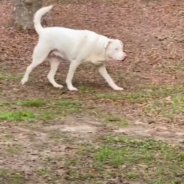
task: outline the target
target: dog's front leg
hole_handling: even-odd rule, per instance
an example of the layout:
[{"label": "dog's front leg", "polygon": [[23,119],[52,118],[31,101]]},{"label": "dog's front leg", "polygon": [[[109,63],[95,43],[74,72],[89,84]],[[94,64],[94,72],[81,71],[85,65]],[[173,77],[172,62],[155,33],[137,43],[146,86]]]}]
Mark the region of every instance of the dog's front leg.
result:
[{"label": "dog's front leg", "polygon": [[105,65],[100,65],[98,68],[98,70],[99,72],[109,85],[112,89],[117,90],[122,90],[124,89],[120,87],[115,84],[115,83],[108,73],[106,69]]},{"label": "dog's front leg", "polygon": [[70,91],[77,91],[78,89],[73,86],[72,81],[74,74],[76,70],[80,63],[80,62],[75,61],[77,60],[73,60],[70,65],[69,68],[68,74],[67,75],[66,82],[67,86]]}]

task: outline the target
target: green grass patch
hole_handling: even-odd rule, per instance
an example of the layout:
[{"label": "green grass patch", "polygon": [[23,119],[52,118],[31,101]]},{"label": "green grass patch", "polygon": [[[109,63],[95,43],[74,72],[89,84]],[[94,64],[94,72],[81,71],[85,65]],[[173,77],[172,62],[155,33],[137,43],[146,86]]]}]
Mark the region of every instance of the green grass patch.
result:
[{"label": "green grass patch", "polygon": [[5,136],[4,134],[4,138],[8,140],[13,138],[14,137],[10,134],[6,134]]},{"label": "green grass patch", "polygon": [[46,104],[45,103],[45,102],[41,100],[28,100],[26,101],[18,102],[18,105],[29,107],[40,107]]},{"label": "green grass patch", "polygon": [[138,181],[144,183],[151,184],[162,183],[160,184],[177,183],[181,183],[184,181],[184,177],[183,173],[184,163],[183,159],[184,149],[180,148],[176,146],[172,146],[162,141],[133,139],[129,138],[125,136],[107,136],[100,141],[98,145],[94,145],[88,144],[82,145],[78,148],[78,152],[69,159],[66,161],[65,165],[68,172],[68,179],[74,181],[81,180],[87,183],[90,181],[97,182],[102,183],[100,182],[106,181],[113,178],[118,178]]},{"label": "green grass patch", "polygon": [[25,182],[25,180],[22,176],[20,172],[16,171],[13,172],[6,169],[0,169],[0,180],[2,184],[24,184]]},{"label": "green grass patch", "polygon": [[47,112],[42,112],[44,113],[39,114],[38,119],[45,121],[52,120],[54,117],[54,115]]},{"label": "green grass patch", "polygon": [[0,112],[0,120],[14,122],[23,122],[21,121],[28,122],[36,122],[42,120],[47,121],[45,120],[49,120],[53,118],[51,114],[45,112],[43,113],[38,114],[31,112],[33,111],[26,110],[22,110],[24,111],[20,111],[4,112]]},{"label": "green grass patch", "polygon": [[58,101],[58,105],[60,110],[61,111],[65,114],[66,114],[70,113],[69,114],[80,112],[82,108],[82,104],[78,101],[70,100],[63,100],[59,102]]},{"label": "green grass patch", "polygon": [[64,99],[61,101],[54,102],[36,99],[32,99],[30,100],[6,102],[1,102],[0,104],[2,111],[1,109],[0,116],[0,120],[8,121],[13,122],[13,121],[17,122],[19,121],[30,122],[47,121],[61,118],[61,116],[65,116],[65,115],[77,113],[81,112],[82,108],[83,108],[81,103],[79,101],[67,99]]},{"label": "green grass patch", "polygon": [[0,120],[13,121],[35,121],[36,119],[36,117],[34,113],[30,111],[19,111],[17,112],[0,112]]}]

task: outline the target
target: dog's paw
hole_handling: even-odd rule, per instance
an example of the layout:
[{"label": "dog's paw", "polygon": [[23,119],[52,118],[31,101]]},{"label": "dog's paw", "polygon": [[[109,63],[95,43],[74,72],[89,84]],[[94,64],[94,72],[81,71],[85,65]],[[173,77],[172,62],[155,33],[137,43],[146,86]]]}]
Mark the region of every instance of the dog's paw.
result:
[{"label": "dog's paw", "polygon": [[117,91],[120,91],[125,90],[121,87],[120,87],[116,86],[118,87],[112,88]]},{"label": "dog's paw", "polygon": [[63,86],[59,84],[56,84],[52,86],[56,87],[54,88],[62,89],[63,87]]},{"label": "dog's paw", "polygon": [[27,81],[28,80],[24,78],[21,80],[21,84],[24,85]]},{"label": "dog's paw", "polygon": [[71,86],[67,88],[71,91],[78,91],[78,89],[72,86]]}]

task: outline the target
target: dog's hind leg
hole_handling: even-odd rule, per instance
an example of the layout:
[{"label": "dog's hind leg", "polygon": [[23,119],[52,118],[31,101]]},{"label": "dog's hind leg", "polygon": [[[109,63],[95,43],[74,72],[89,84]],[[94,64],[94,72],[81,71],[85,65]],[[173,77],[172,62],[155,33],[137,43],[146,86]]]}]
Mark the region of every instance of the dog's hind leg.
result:
[{"label": "dog's hind leg", "polygon": [[48,79],[51,84],[55,87],[60,89],[64,87],[63,86],[57,83],[54,78],[55,75],[57,70],[60,63],[60,60],[57,58],[52,57],[52,58],[49,59],[49,60],[51,67],[51,68],[47,76]]},{"label": "dog's hind leg", "polygon": [[38,44],[35,48],[33,52],[33,54],[32,58],[33,58],[32,62],[27,68],[23,78],[21,81],[22,85],[23,85],[28,81],[30,73],[31,73],[33,69],[44,61],[47,57],[50,51],[50,48],[46,46],[46,42],[44,45],[43,43],[41,44],[42,43]]}]

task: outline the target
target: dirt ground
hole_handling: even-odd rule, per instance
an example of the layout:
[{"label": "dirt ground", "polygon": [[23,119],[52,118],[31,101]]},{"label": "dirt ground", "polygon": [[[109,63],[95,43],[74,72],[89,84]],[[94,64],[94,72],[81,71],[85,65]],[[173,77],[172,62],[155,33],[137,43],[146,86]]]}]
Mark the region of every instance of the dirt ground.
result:
[{"label": "dirt ground", "polygon": [[127,60],[122,63],[110,61],[107,65],[110,74],[120,87],[125,87],[123,92],[114,92],[97,73],[95,67],[81,66],[77,71],[74,77],[74,85],[79,88],[79,92],[69,92],[64,83],[68,68],[68,63],[61,63],[56,78],[59,83],[65,86],[62,90],[53,88],[48,82],[46,76],[49,70],[49,65],[46,61],[32,72],[30,80],[25,86],[19,84],[27,66],[31,61],[31,55],[38,38],[34,30],[19,31],[10,26],[13,8],[13,0],[1,0],[0,7],[1,16],[0,21],[0,183],[7,184],[93,184],[184,184],[184,178],[184,56],[184,1],[172,0],[141,0],[77,1],[45,0],[44,5],[55,4],[54,9],[46,16],[47,26],[62,26],[77,29],[88,29],[113,38],[118,38],[124,42],[124,49],[128,56]]}]

